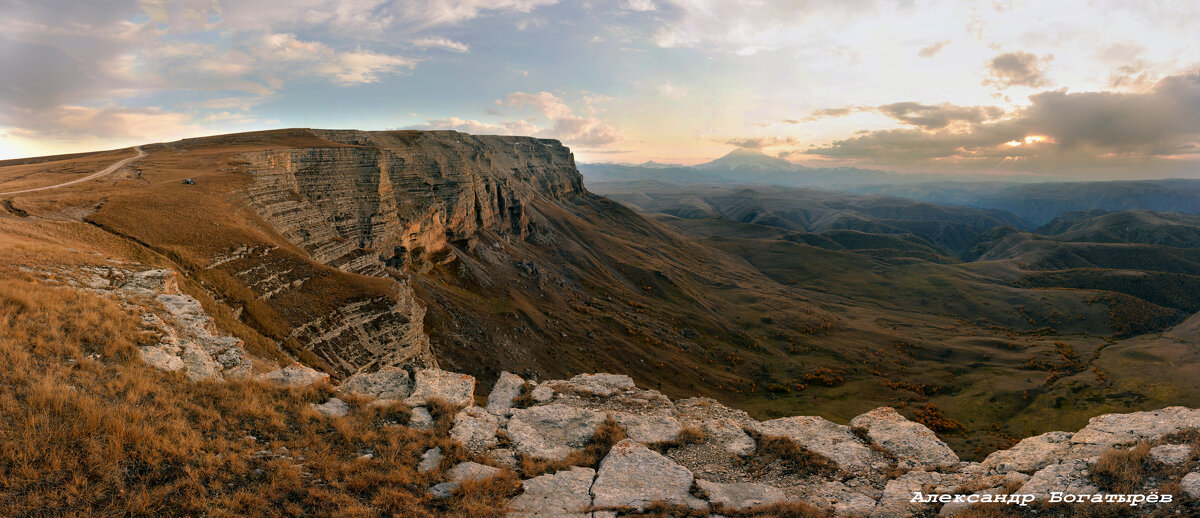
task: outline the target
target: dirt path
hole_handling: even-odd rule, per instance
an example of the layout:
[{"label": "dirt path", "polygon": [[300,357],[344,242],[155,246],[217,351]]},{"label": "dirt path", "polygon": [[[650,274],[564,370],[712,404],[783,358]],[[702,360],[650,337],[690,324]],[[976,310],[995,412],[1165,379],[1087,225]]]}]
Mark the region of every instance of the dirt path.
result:
[{"label": "dirt path", "polygon": [[92,174],[85,177],[54,185],[8,192],[0,193],[0,196],[54,189],[91,180],[97,178],[110,174],[131,163],[147,155],[139,145],[133,148],[138,152],[137,156],[124,159],[117,162],[98,172]]}]

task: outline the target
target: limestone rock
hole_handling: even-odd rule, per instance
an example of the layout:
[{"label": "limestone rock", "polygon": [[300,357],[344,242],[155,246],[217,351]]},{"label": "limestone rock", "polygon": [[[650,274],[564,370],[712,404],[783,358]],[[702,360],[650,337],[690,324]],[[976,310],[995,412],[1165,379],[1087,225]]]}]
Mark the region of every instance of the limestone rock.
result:
[{"label": "limestone rock", "polygon": [[489,455],[493,462],[502,466],[516,471],[520,463],[514,449],[508,448],[498,448],[490,451]]},{"label": "limestone rock", "polygon": [[423,453],[420,461],[418,464],[418,472],[423,473],[436,470],[440,465],[444,457],[444,456],[440,447],[435,447],[429,449]]},{"label": "limestone rock", "polygon": [[1055,431],[1028,438],[1022,440],[1008,449],[996,451],[988,456],[982,463],[985,467],[1002,472],[1015,471],[1031,473],[1062,460],[1064,453],[1070,446],[1070,440],[1073,434],[1068,432]]},{"label": "limestone rock", "polygon": [[177,354],[173,354],[162,345],[148,346],[138,348],[143,362],[153,367],[162,370],[171,372],[183,369],[184,365],[182,358]]},{"label": "limestone rock", "polygon": [[349,406],[345,402],[340,399],[335,397],[330,399],[324,403],[319,405],[315,404],[310,405],[316,410],[327,417],[342,417],[348,414],[350,410]]},{"label": "limestone rock", "polygon": [[289,366],[259,375],[257,379],[282,387],[298,387],[305,386],[320,382],[328,382],[329,378],[328,374],[322,373],[297,362]]},{"label": "limestone rock", "polygon": [[943,475],[935,472],[913,471],[887,482],[882,495],[874,509],[869,514],[869,518],[905,518],[920,515],[932,509],[937,504],[911,501],[914,492],[927,492],[926,487],[931,486],[937,486],[942,483]]},{"label": "limestone rock", "polygon": [[929,429],[921,424],[910,421],[890,407],[881,407],[851,419],[850,426],[866,429],[868,437],[875,443],[899,458],[912,460],[923,466],[936,467],[955,467],[959,462],[957,455]]},{"label": "limestone rock", "polygon": [[1073,445],[1097,445],[1105,447],[1142,440],[1154,440],[1170,434],[1191,428],[1200,428],[1200,409],[1191,409],[1183,407],[1169,407],[1164,409],[1126,414],[1107,414],[1091,418],[1088,425],[1073,435],[1070,441]]},{"label": "limestone rock", "polygon": [[835,517],[852,516],[857,517],[866,516],[876,507],[876,500],[864,494],[849,487],[845,483],[838,481],[826,481],[815,486],[810,489],[804,500],[825,509],[833,509]]},{"label": "limestone rock", "polygon": [[514,374],[506,371],[502,372],[489,395],[485,409],[494,414],[502,414],[513,407],[513,400],[520,395],[524,385],[524,380],[520,377]]},{"label": "limestone rock", "polygon": [[1088,470],[1089,463],[1085,460],[1077,459],[1058,464],[1050,465],[1036,472],[1018,491],[1019,493],[1036,495],[1037,500],[1043,501],[1048,499],[1052,491],[1071,493],[1095,493],[1100,490],[1090,482]]},{"label": "limestone rock", "polygon": [[435,421],[429,411],[424,407],[416,407],[412,409],[408,427],[420,430],[427,430],[433,428],[435,424]]},{"label": "limestone rock", "polygon": [[648,449],[636,441],[626,439],[616,444],[601,462],[596,479],[591,488],[593,504],[598,507],[628,507],[643,509],[652,502],[662,501],[674,504],[685,504],[695,508],[705,508],[705,503],[689,494],[693,479],[690,471],[664,456]]},{"label": "limestone rock", "polygon": [[534,401],[539,404],[546,403],[552,400],[554,392],[550,387],[543,385],[539,385],[532,390],[531,395]]},{"label": "limestone rock", "polygon": [[756,449],[756,443],[743,429],[737,422],[730,418],[726,418],[704,422],[703,427],[707,440],[715,441],[723,445],[725,451],[732,455],[742,456],[751,454]]},{"label": "limestone rock", "polygon": [[494,447],[498,442],[497,433],[500,423],[496,416],[479,407],[469,407],[456,414],[454,425],[450,432],[450,437],[460,443],[469,450],[475,453],[481,453],[490,448]]},{"label": "limestone rock", "polygon": [[[943,505],[939,511],[938,516],[943,517],[949,517],[956,516],[964,511],[973,504],[966,502],[950,502]],[[975,492],[974,495],[995,495],[1002,494],[1006,491],[1001,487],[996,487]]]},{"label": "limestone rock", "polygon": [[829,458],[845,471],[858,472],[878,471],[886,467],[888,462],[878,453],[873,451],[856,437],[848,426],[840,425],[816,416],[794,416],[763,422],[752,426],[755,431],[763,435],[786,437],[814,452]]},{"label": "limestone rock", "polygon": [[449,497],[463,482],[487,479],[501,474],[501,469],[468,461],[456,465],[447,472],[448,481],[433,486],[428,492],[433,496],[439,498]]},{"label": "limestone rock", "polygon": [[472,376],[436,369],[422,369],[416,372],[416,379],[412,394],[404,401],[411,406],[425,405],[430,399],[440,399],[452,405],[459,407],[469,406],[473,401],[475,380]]},{"label": "limestone rock", "polygon": [[1191,472],[1183,477],[1180,483],[1180,487],[1185,494],[1191,498],[1196,499],[1200,499],[1200,472]]},{"label": "limestone rock", "polygon": [[507,425],[507,432],[517,452],[533,457],[549,460],[560,460],[566,457],[575,449],[585,445],[605,418],[603,414],[592,410],[557,404],[552,404],[524,409],[515,409]]},{"label": "limestone rock", "polygon": [[696,485],[705,492],[710,503],[723,505],[731,509],[740,510],[755,506],[767,505],[786,501],[786,496],[782,490],[768,485],[756,483],[733,483],[725,484],[696,479]]},{"label": "limestone rock", "polygon": [[674,417],[657,414],[646,415],[623,412],[615,412],[612,417],[626,430],[628,438],[644,444],[649,444],[674,440],[678,438],[681,428],[680,423]]},{"label": "limestone rock", "polygon": [[1191,446],[1187,445],[1159,445],[1150,449],[1149,454],[1155,460],[1161,463],[1169,465],[1178,465],[1187,461],[1191,456]]},{"label": "limestone rock", "polygon": [[631,390],[636,388],[632,378],[626,375],[602,373],[577,375],[566,381],[553,382],[560,391],[573,391],[582,393],[608,397],[624,390]]},{"label": "limestone rock", "polygon": [[337,389],[342,392],[378,399],[403,399],[411,394],[412,388],[412,382],[409,374],[406,370],[396,367],[385,367],[375,372],[355,374],[346,379]]},{"label": "limestone rock", "polygon": [[509,518],[589,518],[591,513],[583,513],[591,504],[592,500],[589,491],[596,472],[589,468],[573,467],[569,470],[544,475],[523,481],[524,493],[513,499],[510,503]]}]

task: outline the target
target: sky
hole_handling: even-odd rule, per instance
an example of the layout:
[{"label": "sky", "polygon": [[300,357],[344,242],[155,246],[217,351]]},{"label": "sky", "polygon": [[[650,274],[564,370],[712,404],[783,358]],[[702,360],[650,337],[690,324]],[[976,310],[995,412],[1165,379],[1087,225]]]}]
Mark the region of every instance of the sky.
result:
[{"label": "sky", "polygon": [[1089,0],[1022,1],[724,0],[145,0],[0,0],[0,159],[103,149],[196,136],[289,127],[384,129],[452,129],[469,133],[529,135],[562,140],[582,162],[697,164],[742,146],[808,166],[846,165],[891,171],[1002,176],[1033,175],[1105,179],[1200,177],[1200,2]]}]

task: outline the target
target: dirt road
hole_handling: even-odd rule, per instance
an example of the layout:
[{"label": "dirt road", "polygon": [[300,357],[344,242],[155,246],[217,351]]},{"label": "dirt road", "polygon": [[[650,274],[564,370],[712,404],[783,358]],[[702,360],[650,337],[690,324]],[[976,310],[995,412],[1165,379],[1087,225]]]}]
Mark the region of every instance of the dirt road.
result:
[{"label": "dirt road", "polygon": [[85,177],[54,185],[8,192],[0,193],[0,196],[54,189],[91,180],[97,178],[110,174],[131,163],[147,155],[139,145],[134,148],[138,153],[137,156],[124,159],[117,162],[98,172],[89,175]]}]

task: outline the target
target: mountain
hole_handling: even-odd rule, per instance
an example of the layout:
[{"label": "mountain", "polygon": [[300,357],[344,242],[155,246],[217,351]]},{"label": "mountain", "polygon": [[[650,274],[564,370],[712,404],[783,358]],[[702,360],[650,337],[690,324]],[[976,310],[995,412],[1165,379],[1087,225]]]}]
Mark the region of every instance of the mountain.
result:
[{"label": "mountain", "polygon": [[896,175],[884,172],[852,168],[809,168],[754,150],[737,148],[724,156],[709,162],[689,167],[656,165],[652,167],[611,164],[580,164],[579,168],[588,183],[644,181],[667,182],[685,185],[710,183],[721,184],[804,186],[830,186],[846,184],[850,185],[895,181]]},{"label": "mountain", "polygon": [[1166,179],[1156,180],[1089,182],[1055,182],[1024,184],[992,182],[944,182],[907,185],[892,185],[852,186],[847,188],[858,193],[891,195],[935,203],[1003,210],[1018,214],[1035,225],[1044,225],[1065,212],[1101,210],[1107,211],[1138,210],[1200,214],[1200,180]]},{"label": "mountain", "polygon": [[800,169],[797,165],[780,158],[768,156],[760,151],[742,148],[737,148],[725,155],[712,161],[694,166],[697,170],[728,170],[789,171],[795,171]]}]

